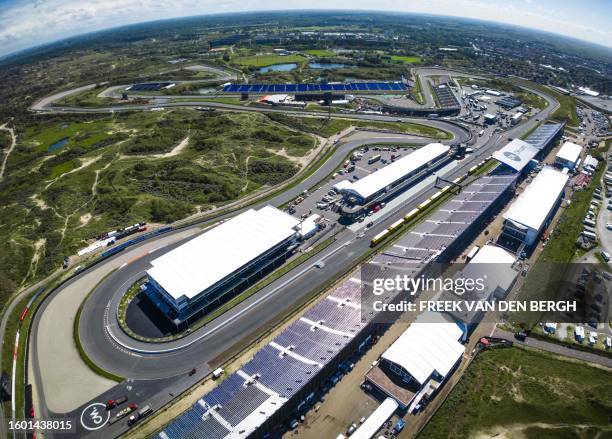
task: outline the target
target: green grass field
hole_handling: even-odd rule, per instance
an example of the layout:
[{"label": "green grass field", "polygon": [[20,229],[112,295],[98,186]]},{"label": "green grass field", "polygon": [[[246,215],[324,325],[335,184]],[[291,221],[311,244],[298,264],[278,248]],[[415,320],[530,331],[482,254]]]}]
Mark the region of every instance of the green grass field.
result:
[{"label": "green grass field", "polygon": [[274,54],[264,54],[262,55],[240,56],[232,59],[232,62],[240,66],[249,67],[263,67],[276,64],[293,63],[300,63],[307,60],[307,58],[301,55],[292,54],[286,56],[282,56]]},{"label": "green grass field", "polygon": [[76,168],[76,164],[74,160],[69,160],[69,161],[56,165],[51,169],[51,173],[49,177],[52,179],[56,178]]},{"label": "green grass field", "polygon": [[542,438],[583,438],[610,437],[612,430],[609,417],[612,412],[612,375],[609,371],[581,364],[567,362],[544,353],[523,350],[516,348],[484,351],[474,361],[440,408],[418,437],[430,439],[441,438],[503,437]]},{"label": "green grass field", "polygon": [[115,99],[111,98],[97,97],[104,89],[104,87],[100,87],[70,95],[58,101],[55,105],[64,106],[72,106],[93,108],[108,105],[118,104]]},{"label": "green grass field", "polygon": [[10,146],[11,142],[11,139],[9,133],[3,130],[1,131],[0,132],[0,151],[2,151]]},{"label": "green grass field", "polygon": [[560,106],[551,116],[552,119],[559,121],[567,121],[567,124],[571,126],[577,126],[579,123],[576,108],[576,99],[568,95],[562,94],[550,88],[543,85],[527,81],[515,79],[514,82],[539,90],[554,97],[559,102]]},{"label": "green grass field", "polygon": [[423,125],[411,123],[384,122],[353,120],[341,118],[333,118],[329,120],[325,118],[288,116],[283,114],[270,114],[267,116],[276,121],[297,129],[314,133],[323,136],[328,137],[341,131],[351,126],[384,129],[427,136],[436,139],[451,139],[451,134],[445,131]]},{"label": "green grass field", "polygon": [[77,146],[86,149],[96,148],[104,144],[108,144],[123,140],[123,136],[117,135],[112,131],[118,130],[113,120],[108,117],[103,117],[96,120],[92,120],[65,122],[59,122],[55,124],[43,123],[39,125],[34,124],[27,127],[25,131],[25,136],[21,136],[21,144],[34,148],[37,152],[46,153],[49,147],[59,140],[68,139],[68,144],[65,146],[56,150],[53,154],[58,154],[72,146]]},{"label": "green grass field", "polygon": [[204,103],[208,102],[228,104],[235,105],[245,105],[248,101],[243,101],[237,97],[226,97],[206,98],[176,98],[171,100],[171,102],[202,102]]},{"label": "green grass field", "polygon": [[392,61],[401,62],[406,64],[410,64],[417,63],[421,62],[421,58],[416,56],[409,56],[391,55],[391,59]]},{"label": "green grass field", "polygon": [[336,53],[330,50],[320,49],[311,49],[313,50],[309,50],[303,51],[306,53],[313,56],[322,58],[325,57],[331,57],[336,56]]},{"label": "green grass field", "polygon": [[[41,278],[59,267],[64,256],[71,255],[88,244],[88,240],[104,231],[140,221],[166,223],[237,200],[265,187],[282,183],[297,173],[296,161],[316,145],[313,136],[274,124],[264,115],[255,113],[201,112],[183,109],[159,112],[128,112],[111,115],[74,115],[38,116],[29,124],[19,127],[17,147],[8,160],[4,178],[0,183],[0,197],[3,201],[0,211],[0,239],[7,243],[5,252],[0,253],[0,303],[25,283]],[[69,139],[64,146],[52,152],[48,151],[50,145],[63,138]],[[181,151],[170,154],[186,137],[189,141]]]}]

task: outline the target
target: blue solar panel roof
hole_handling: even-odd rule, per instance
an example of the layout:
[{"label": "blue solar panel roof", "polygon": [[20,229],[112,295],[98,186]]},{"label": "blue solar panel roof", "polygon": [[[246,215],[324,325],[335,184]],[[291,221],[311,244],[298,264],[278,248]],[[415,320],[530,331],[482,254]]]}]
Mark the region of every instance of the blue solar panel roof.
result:
[{"label": "blue solar panel roof", "polygon": [[545,148],[553,138],[557,135],[559,131],[563,128],[564,124],[560,123],[556,123],[552,124],[544,124],[539,127],[524,140],[528,143],[539,149]]},{"label": "blue solar panel roof", "polygon": [[224,86],[223,92],[230,93],[244,93],[248,92],[257,93],[271,93],[294,92],[314,92],[337,91],[399,91],[404,90],[408,87],[404,83],[398,82],[384,82],[359,82],[335,84],[320,84],[316,83],[296,84],[231,84]]}]

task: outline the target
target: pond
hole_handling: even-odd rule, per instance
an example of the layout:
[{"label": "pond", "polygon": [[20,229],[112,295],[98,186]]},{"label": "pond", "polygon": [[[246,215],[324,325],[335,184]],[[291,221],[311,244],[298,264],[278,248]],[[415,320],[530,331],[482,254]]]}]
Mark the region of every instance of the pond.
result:
[{"label": "pond", "polygon": [[339,63],[323,63],[311,62],[310,64],[309,62],[309,67],[313,69],[341,69],[347,67],[345,64]]},{"label": "pond", "polygon": [[68,143],[69,139],[68,136],[57,141],[48,147],[48,151],[51,152],[53,152],[63,147]]},{"label": "pond", "polygon": [[271,71],[284,72],[290,71],[295,69],[298,67],[297,63],[286,63],[282,64],[276,64],[264,67],[259,68],[259,73],[266,73]]}]

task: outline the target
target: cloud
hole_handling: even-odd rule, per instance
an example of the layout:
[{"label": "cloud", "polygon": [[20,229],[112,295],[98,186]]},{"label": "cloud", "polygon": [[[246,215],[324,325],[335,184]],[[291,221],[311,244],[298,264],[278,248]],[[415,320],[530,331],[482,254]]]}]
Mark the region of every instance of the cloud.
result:
[{"label": "cloud", "polygon": [[[303,9],[305,4],[302,0],[231,0],[209,1],[185,0],[94,0],[87,1],[69,0],[7,1],[0,8],[0,55],[6,54],[32,46],[87,32],[152,20],[213,13],[264,10]],[[410,2],[395,0],[312,0],[306,5],[310,9],[358,9],[415,12],[467,17],[513,24],[554,32],[598,42],[612,47],[612,35],[606,27],[600,29],[587,22],[581,23],[578,17],[559,18],[560,14],[552,14],[550,10],[534,8],[530,0],[522,4],[514,4],[499,0],[428,0],[411,0]]]}]

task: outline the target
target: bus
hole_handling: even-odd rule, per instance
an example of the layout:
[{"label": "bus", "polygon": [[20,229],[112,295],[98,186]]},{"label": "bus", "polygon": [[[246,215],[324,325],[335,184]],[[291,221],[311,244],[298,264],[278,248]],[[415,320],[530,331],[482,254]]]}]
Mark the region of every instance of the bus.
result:
[{"label": "bus", "polygon": [[378,154],[368,159],[368,164],[372,164],[380,160],[381,159],[381,155]]}]

